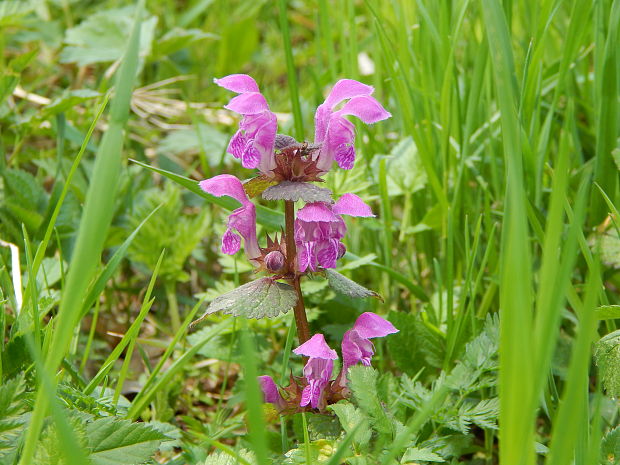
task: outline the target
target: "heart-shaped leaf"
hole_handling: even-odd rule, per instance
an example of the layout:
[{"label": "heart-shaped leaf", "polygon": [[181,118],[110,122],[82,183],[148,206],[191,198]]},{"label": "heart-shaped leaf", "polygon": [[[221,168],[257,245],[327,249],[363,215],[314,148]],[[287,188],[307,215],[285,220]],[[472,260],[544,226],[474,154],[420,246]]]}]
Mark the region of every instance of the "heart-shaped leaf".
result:
[{"label": "heart-shaped leaf", "polygon": [[235,316],[242,316],[246,318],[254,318],[275,317],[281,313],[286,313],[297,303],[297,297],[294,288],[288,284],[279,282],[269,277],[265,277],[243,285],[213,300],[202,317],[194,322],[193,325],[201,321],[209,315],[218,311]]}]

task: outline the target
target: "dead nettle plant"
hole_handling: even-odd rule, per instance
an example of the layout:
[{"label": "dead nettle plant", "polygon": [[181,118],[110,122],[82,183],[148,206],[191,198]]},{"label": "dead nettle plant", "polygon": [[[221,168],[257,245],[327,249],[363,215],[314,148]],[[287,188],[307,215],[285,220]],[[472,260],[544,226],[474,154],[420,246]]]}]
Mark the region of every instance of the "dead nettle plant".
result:
[{"label": "dead nettle plant", "polygon": [[[293,352],[306,358],[302,377],[291,377],[289,386],[280,390],[270,376],[259,377],[265,401],[271,403],[283,414],[311,410],[324,412],[326,406],[349,396],[346,376],[349,368],[359,363],[369,366],[375,349],[370,339],[385,336],[398,331],[390,322],[371,312],[360,315],[351,329],[345,333],[342,343],[343,364],[340,374],[332,381],[332,372],[337,353],[327,345],[323,334],[310,334],[300,282],[303,277],[310,274],[324,277],[335,291],[357,298],[374,297],[378,295],[335,271],[336,264],[346,251],[342,240],[348,230],[342,216],[373,217],[372,209],[355,194],[347,193],[334,200],[329,189],[317,185],[335,162],[342,169],[353,169],[355,158],[355,125],[345,117],[353,115],[369,125],[391,116],[372,95],[374,88],[349,78],[338,81],[315,114],[315,142],[299,142],[292,137],[277,133],[277,119],[252,77],[240,73],[213,80],[218,85],[238,94],[224,107],[241,115],[238,131],[232,137],[227,149],[246,169],[259,169],[259,175],[244,182],[229,174],[219,175],[199,182],[201,189],[215,197],[228,196],[238,201],[241,206],[230,214],[221,247],[223,252],[230,255],[236,254],[243,247],[248,259],[258,272],[266,272],[267,276],[250,282],[213,300],[201,320],[214,311],[249,318],[274,317],[293,308],[300,345]],[[267,237],[265,248],[259,245],[256,226],[256,208],[251,199],[260,195],[267,201],[284,201],[285,227],[280,236]],[[295,202],[303,202],[304,206],[295,211]]]}]

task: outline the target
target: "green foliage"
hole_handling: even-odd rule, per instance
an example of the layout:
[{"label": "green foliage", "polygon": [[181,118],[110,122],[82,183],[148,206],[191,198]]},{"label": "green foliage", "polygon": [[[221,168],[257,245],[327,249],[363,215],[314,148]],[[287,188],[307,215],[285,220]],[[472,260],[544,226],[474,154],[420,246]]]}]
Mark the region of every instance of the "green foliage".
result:
[{"label": "green foliage", "polygon": [[195,216],[184,215],[180,189],[172,183],[166,183],[165,190],[161,190],[153,188],[142,192],[136,204],[130,223],[132,229],[138,228],[142,221],[161,205],[140,230],[129,248],[129,256],[131,260],[145,265],[149,271],[152,271],[162,250],[167,250],[161,266],[160,276],[167,281],[184,281],[189,278],[183,270],[185,262],[207,233],[211,219],[208,210],[203,210]]},{"label": "green foliage", "polygon": [[213,300],[202,317],[196,322],[201,321],[209,315],[220,311],[225,314],[230,314],[234,316],[242,316],[246,318],[273,318],[282,313],[286,313],[296,305],[297,297],[292,286],[276,281],[269,277],[265,277],[245,284]]},{"label": "green foliage", "polygon": [[23,376],[18,377],[5,381],[0,387],[0,462],[5,463],[13,463],[22,434],[27,423],[28,416],[26,413],[27,409],[27,405],[25,401],[25,390],[26,386]]},{"label": "green foliage", "polygon": [[620,372],[617,367],[620,367],[620,330],[616,330],[600,339],[596,344],[595,356],[596,362],[599,368],[602,382],[609,395],[616,397],[620,394]]},{"label": "green foliage", "polygon": [[[63,50],[60,57],[62,63],[76,63],[81,66],[102,62],[111,62],[120,59],[124,54],[131,30],[135,8],[131,7],[115,9],[98,12],[90,16],[78,25],[67,30],[64,41],[67,45]],[[142,21],[140,36],[140,56],[147,56],[150,52],[157,20],[156,16],[150,16]]]},{"label": "green foliage", "polygon": [[375,292],[364,287],[332,269],[326,269],[325,271],[330,287],[339,293],[354,298],[360,298],[375,297],[381,299],[381,297]]}]

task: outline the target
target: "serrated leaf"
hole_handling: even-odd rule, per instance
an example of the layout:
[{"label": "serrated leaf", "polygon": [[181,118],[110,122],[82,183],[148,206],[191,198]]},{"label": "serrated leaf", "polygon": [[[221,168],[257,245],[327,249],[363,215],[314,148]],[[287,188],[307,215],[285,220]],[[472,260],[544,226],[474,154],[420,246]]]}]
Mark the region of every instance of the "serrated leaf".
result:
[{"label": "serrated leaf", "polygon": [[[197,465],[238,465],[242,462],[235,456],[229,453],[221,452],[217,452],[210,454],[204,462],[201,462]],[[245,460],[251,464],[256,464],[256,460],[253,452],[249,451],[245,449],[241,449],[238,454],[239,457]]]},{"label": "serrated leaf", "polygon": [[[89,16],[78,25],[66,31],[65,41],[67,45],[60,54],[60,62],[65,63],[76,62],[80,67],[95,63],[116,61],[122,57],[126,49],[132,27],[134,7],[123,8],[97,12]],[[157,22],[157,17],[151,16],[142,21],[140,35],[140,56],[147,56],[150,52],[155,29]]]},{"label": "serrated leaf", "polygon": [[27,419],[24,413],[26,409],[26,405],[22,398],[26,387],[22,375],[4,382],[0,387],[0,463],[12,463],[12,459],[16,454],[20,443],[19,439],[24,430]]},{"label": "serrated leaf", "polygon": [[272,186],[275,185],[276,181],[271,180],[263,176],[257,176],[243,183],[244,190],[249,198],[253,198],[259,195]]},{"label": "serrated leaf", "polygon": [[603,438],[601,448],[602,458],[601,456],[602,463],[615,464],[620,460],[620,427],[616,427],[616,428],[608,432]]},{"label": "serrated leaf", "polygon": [[288,312],[297,303],[297,297],[294,288],[287,284],[276,281],[269,277],[265,277],[243,285],[229,292],[214,299],[208,307],[204,315],[192,324],[196,324],[201,321],[207,316],[218,311],[235,316],[242,316],[246,318],[255,318],[274,317],[282,313]]},{"label": "serrated leaf", "polygon": [[377,392],[377,383],[378,373],[373,367],[354,366],[349,369],[348,377],[350,389],[358,406],[365,414],[377,431],[387,434],[392,434],[394,426],[380,402]]},{"label": "serrated leaf", "polygon": [[161,442],[167,438],[164,434],[143,423],[133,423],[129,421],[111,417],[96,420],[87,425],[88,444],[92,452],[89,457],[95,465],[126,465],[143,463],[151,457],[157,450]]},{"label": "serrated leaf", "polygon": [[337,439],[340,435],[342,431],[338,419],[332,416],[321,414],[306,413],[308,429],[310,440],[326,439],[333,440]]},{"label": "serrated leaf", "polygon": [[319,202],[332,203],[332,191],[308,182],[301,182],[283,181],[276,185],[267,188],[262,194],[263,199],[271,201],[276,200],[283,200],[296,202],[302,200],[307,203]]},{"label": "serrated leaf", "polygon": [[616,397],[620,394],[620,330],[616,330],[600,339],[596,344],[595,355],[596,364],[599,366],[603,384],[609,395]]},{"label": "serrated leaf", "polygon": [[359,409],[349,403],[341,403],[343,402],[331,405],[327,408],[332,410],[337,416],[341,426],[347,434],[351,434],[355,430],[356,432],[353,441],[363,446],[368,444],[372,434],[368,424],[367,416]]},{"label": "serrated leaf", "polygon": [[420,461],[433,462],[445,462],[446,460],[442,457],[431,450],[426,448],[409,447],[405,452],[402,458],[400,463],[410,465],[416,464]]},{"label": "serrated leaf", "polygon": [[17,169],[7,169],[2,174],[5,183],[5,187],[13,204],[17,207],[27,210],[38,210],[39,204],[45,197],[45,192],[39,181],[29,172]]},{"label": "serrated leaf", "polygon": [[213,39],[218,37],[216,35],[202,31],[198,29],[186,29],[175,27],[170,30],[162,37],[157,41],[157,45],[155,52],[160,58],[171,54],[205,39]]},{"label": "serrated leaf", "polygon": [[383,298],[377,293],[364,287],[348,278],[336,271],[331,269],[326,269],[325,272],[330,286],[338,293],[354,298],[360,298],[375,297],[383,301]]},{"label": "serrated leaf", "polygon": [[616,319],[620,318],[620,305],[607,305],[598,307],[595,311],[597,319],[602,320],[612,319]]}]

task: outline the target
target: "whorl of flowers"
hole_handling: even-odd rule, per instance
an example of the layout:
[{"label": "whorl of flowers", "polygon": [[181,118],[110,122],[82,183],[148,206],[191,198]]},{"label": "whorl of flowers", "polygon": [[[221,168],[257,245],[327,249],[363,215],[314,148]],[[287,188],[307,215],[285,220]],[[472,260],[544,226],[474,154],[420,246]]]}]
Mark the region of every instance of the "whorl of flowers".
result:
[{"label": "whorl of flowers", "polygon": [[[265,400],[282,412],[315,409],[323,411],[326,406],[347,396],[346,377],[349,368],[358,363],[369,365],[375,349],[370,339],[398,332],[390,323],[374,313],[362,313],[351,330],[345,333],[342,343],[343,367],[338,377],[331,379],[337,353],[328,346],[322,333],[310,336],[299,280],[307,273],[321,273],[334,268],[347,249],[343,242],[347,229],[343,216],[374,217],[371,209],[361,198],[352,193],[343,194],[334,202],[331,191],[312,183],[323,181],[322,177],[331,170],[334,162],[342,169],[352,169],[355,161],[355,125],[346,117],[354,116],[369,125],[391,116],[373,96],[373,87],[354,80],[344,79],[337,82],[315,113],[314,142],[299,142],[291,137],[277,133],[277,119],[253,78],[243,74],[233,74],[213,81],[218,85],[236,94],[225,107],[241,116],[238,129],[230,140],[226,151],[241,161],[242,167],[259,171],[259,175],[245,183],[230,174],[222,174],[199,182],[201,190],[216,197],[226,196],[235,199],[240,205],[228,216],[227,227],[221,241],[222,253],[234,255],[243,247],[246,255],[257,271],[267,272],[270,276],[241,287],[253,290],[222,296],[214,311],[226,309],[234,315],[236,310],[229,308],[235,300],[256,302],[252,300],[253,293],[268,293],[272,285],[293,295],[285,311],[294,306],[300,344],[293,352],[307,359],[301,379],[293,377],[283,396],[273,380],[267,376],[260,377]],[[256,208],[251,198],[261,194],[265,200],[285,200],[285,229],[280,237],[268,238],[264,248],[259,245],[256,224]],[[306,204],[295,213],[294,204],[298,200]],[[263,315],[269,313],[262,309],[250,315]]]}]

